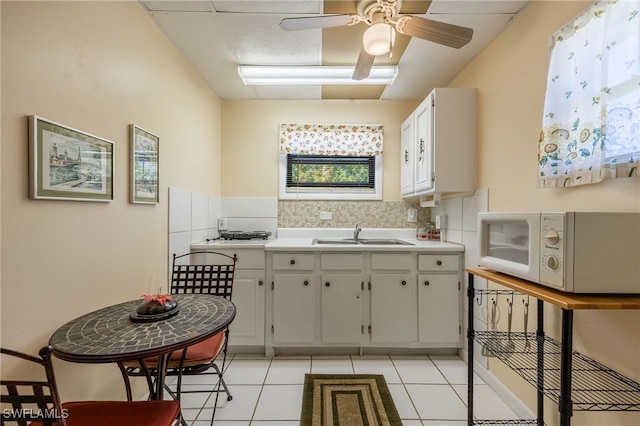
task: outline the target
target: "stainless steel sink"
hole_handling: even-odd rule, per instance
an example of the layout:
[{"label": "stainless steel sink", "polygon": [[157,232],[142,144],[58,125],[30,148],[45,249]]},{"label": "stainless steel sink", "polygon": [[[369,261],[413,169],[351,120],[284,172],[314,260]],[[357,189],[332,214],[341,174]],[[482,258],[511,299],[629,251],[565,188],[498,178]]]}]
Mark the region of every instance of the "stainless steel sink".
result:
[{"label": "stainless steel sink", "polygon": [[312,245],[330,245],[328,244],[337,245],[413,245],[415,244],[406,241],[395,239],[357,239],[359,240],[351,239],[312,239]]},{"label": "stainless steel sink", "polygon": [[312,245],[330,244],[351,245],[355,245],[359,244],[357,240],[351,239],[313,239],[312,241]]},{"label": "stainless steel sink", "polygon": [[369,245],[414,245],[414,244],[403,240],[393,239],[362,239],[358,240],[360,244]]}]

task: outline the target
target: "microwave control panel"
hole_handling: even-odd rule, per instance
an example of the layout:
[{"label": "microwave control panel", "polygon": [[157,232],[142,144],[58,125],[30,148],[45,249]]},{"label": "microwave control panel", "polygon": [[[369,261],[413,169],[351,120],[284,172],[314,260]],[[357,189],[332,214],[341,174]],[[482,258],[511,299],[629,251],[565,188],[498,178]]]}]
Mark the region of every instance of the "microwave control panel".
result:
[{"label": "microwave control panel", "polygon": [[565,264],[566,236],[566,214],[543,213],[541,216],[540,241],[540,280],[544,283],[559,288],[563,287]]}]

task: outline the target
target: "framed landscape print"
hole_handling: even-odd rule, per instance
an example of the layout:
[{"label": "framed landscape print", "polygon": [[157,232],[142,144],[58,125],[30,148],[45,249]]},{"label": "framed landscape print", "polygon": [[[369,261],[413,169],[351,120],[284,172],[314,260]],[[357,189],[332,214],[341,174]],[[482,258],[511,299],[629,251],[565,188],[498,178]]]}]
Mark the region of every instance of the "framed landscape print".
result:
[{"label": "framed landscape print", "polygon": [[131,129],[131,182],[130,199],[131,203],[154,204],[158,203],[159,199],[158,183],[159,179],[159,138],[151,133],[137,126],[132,124]]},{"label": "framed landscape print", "polygon": [[68,200],[79,201],[100,201],[107,202],[113,200],[114,152],[114,144],[110,141],[34,115],[29,117],[29,144],[30,196],[34,199]]}]

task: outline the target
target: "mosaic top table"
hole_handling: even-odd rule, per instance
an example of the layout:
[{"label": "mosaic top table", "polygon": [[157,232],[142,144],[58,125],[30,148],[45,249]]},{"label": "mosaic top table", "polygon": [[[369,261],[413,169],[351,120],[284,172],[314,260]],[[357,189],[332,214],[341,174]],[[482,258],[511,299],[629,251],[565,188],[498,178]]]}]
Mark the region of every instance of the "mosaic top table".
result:
[{"label": "mosaic top table", "polygon": [[[169,318],[154,322],[133,322],[129,317],[141,303],[140,299],[130,301],[103,308],[79,317],[67,323],[54,332],[49,341],[55,357],[66,361],[82,363],[103,363],[135,360],[158,355],[158,366],[166,366],[171,353],[207,339],[224,329],[233,321],[236,311],[234,303],[222,297],[203,294],[179,294],[172,296],[180,308],[180,312]],[[164,377],[157,377],[153,398],[162,399]],[[164,368],[158,368],[158,375],[164,374]]]}]

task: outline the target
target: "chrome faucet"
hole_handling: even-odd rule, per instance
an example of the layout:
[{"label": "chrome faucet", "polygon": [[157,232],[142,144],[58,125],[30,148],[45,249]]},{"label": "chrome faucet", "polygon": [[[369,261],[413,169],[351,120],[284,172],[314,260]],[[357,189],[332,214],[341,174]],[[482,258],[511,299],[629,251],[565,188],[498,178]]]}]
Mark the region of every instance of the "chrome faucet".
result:
[{"label": "chrome faucet", "polygon": [[360,225],[356,225],[353,236],[354,236],[354,240],[358,241],[357,240],[359,239],[359,235],[362,229],[358,226]]}]

